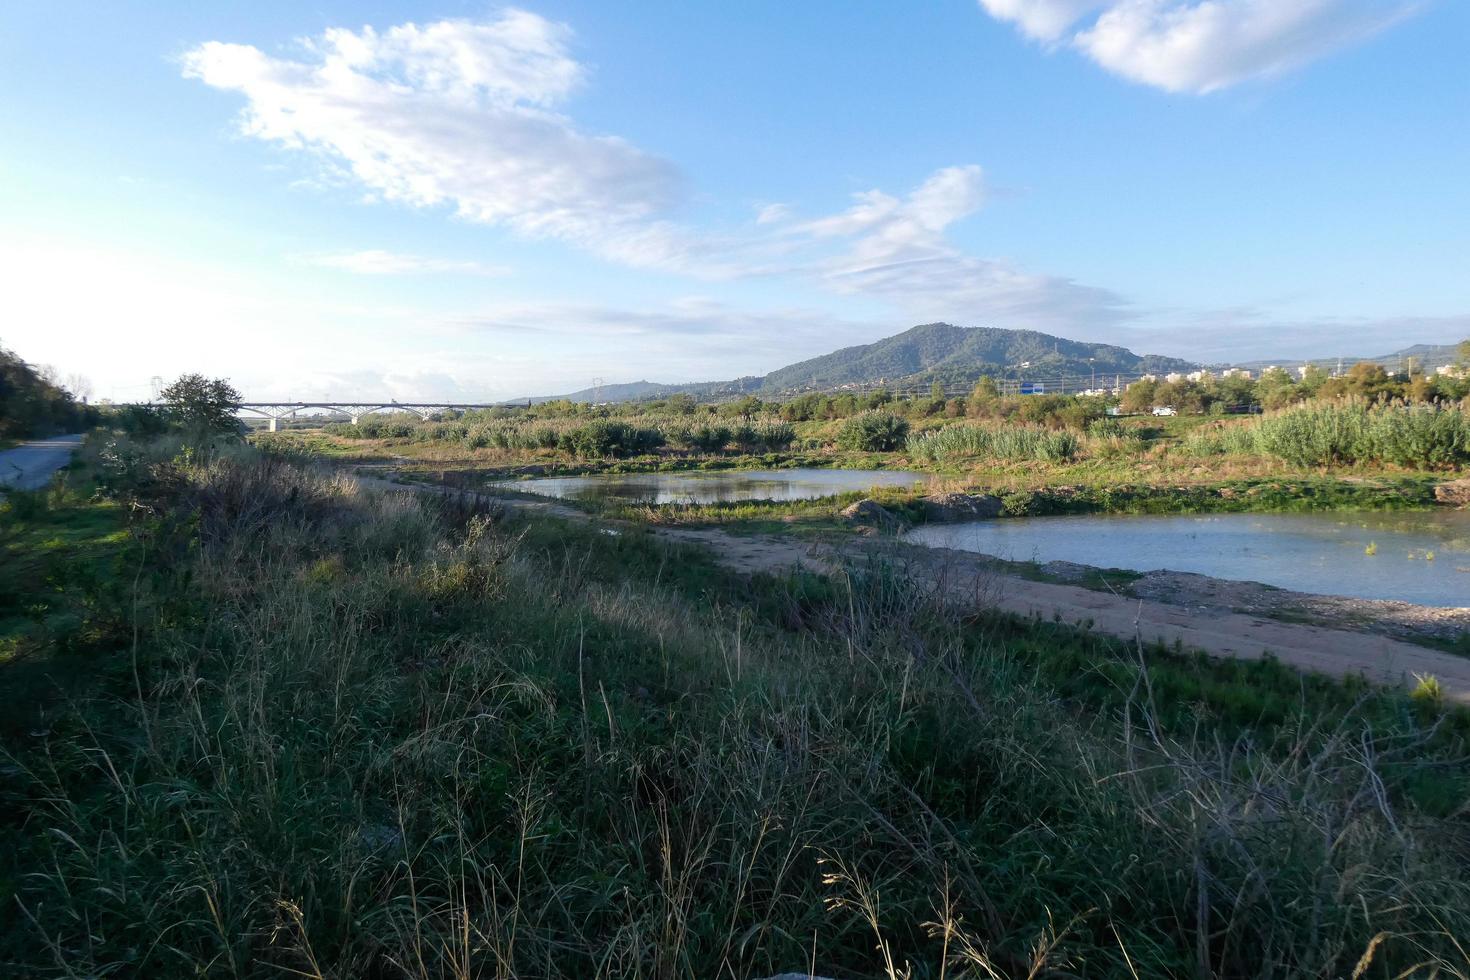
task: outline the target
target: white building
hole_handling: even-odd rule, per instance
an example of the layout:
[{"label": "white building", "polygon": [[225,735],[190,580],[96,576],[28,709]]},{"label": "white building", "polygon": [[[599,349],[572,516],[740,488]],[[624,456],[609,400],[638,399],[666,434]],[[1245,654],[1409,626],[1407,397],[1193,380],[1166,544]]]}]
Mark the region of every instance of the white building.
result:
[{"label": "white building", "polygon": [[1251,371],[1245,369],[1235,368],[1228,368],[1221,372],[1221,378],[1239,378],[1247,380],[1251,380],[1253,376]]}]

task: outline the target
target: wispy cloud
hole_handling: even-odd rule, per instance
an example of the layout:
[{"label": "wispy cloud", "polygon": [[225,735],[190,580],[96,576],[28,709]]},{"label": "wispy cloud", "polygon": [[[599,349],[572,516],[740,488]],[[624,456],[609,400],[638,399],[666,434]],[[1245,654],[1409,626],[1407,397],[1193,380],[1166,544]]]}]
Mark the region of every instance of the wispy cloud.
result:
[{"label": "wispy cloud", "polygon": [[1249,80],[1277,76],[1377,33],[1422,8],[1422,0],[978,0],[983,8],[996,18],[1014,23],[1026,35],[1049,45],[1069,44],[1106,69],[1125,78],[1169,91],[1204,94]]},{"label": "wispy cloud", "polygon": [[318,254],[303,256],[299,259],[308,264],[362,275],[391,276],[426,274],[455,274],[485,276],[507,275],[511,271],[506,267],[471,261],[433,258],[374,249],[354,252]]},{"label": "wispy cloud", "polygon": [[883,299],[917,319],[935,318],[994,325],[1048,329],[1094,328],[1114,324],[1134,315],[1125,299],[1109,290],[1080,284],[1071,279],[1029,272],[1003,259],[967,255],[947,235],[952,225],[978,212],[986,200],[985,176],[977,165],[942,168],[901,199],[876,189],[856,194],[853,206],[833,215],[793,224],[785,232],[820,253],[809,270],[819,282],[838,293],[866,295]]}]

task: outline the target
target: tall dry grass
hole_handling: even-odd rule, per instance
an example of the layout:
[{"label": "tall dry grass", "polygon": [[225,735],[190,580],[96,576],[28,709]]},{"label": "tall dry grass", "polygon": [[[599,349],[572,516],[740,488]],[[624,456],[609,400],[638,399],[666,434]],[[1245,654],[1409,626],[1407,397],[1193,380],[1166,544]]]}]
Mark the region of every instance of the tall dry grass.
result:
[{"label": "tall dry grass", "polygon": [[138,598],[138,640],[126,684],[57,715],[44,739],[11,749],[5,806],[21,855],[0,955],[14,976],[755,977],[811,966],[837,977],[1204,976],[1470,975],[1456,938],[1470,933],[1470,885],[1458,817],[1433,817],[1406,800],[1401,787],[1424,773],[1464,786],[1465,763],[1446,747],[1444,725],[1406,713],[1386,732],[1350,710],[1327,725],[1307,712],[1272,730],[1165,724],[1167,699],[1141,667],[1115,710],[1083,710],[1038,678],[1034,656],[1049,645],[1105,653],[1061,628],[964,619],[902,570],[874,561],[831,578],[743,581],[723,574],[697,552],[671,550],[644,535],[507,519],[473,501],[373,493],[292,460],[233,455],[152,464],[151,508],[191,519],[144,526],[155,554],[188,543]]}]

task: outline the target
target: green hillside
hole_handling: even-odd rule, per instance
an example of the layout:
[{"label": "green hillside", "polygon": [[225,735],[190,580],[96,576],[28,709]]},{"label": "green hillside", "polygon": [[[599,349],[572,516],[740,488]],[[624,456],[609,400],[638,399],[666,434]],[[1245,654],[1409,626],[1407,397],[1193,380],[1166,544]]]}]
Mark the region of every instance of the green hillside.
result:
[{"label": "green hillside", "polygon": [[[557,397],[577,401],[621,401],[655,398],[683,392],[702,398],[732,397],[752,392],[766,395],[881,383],[969,382],[986,374],[1001,378],[1047,378],[1065,375],[1084,376],[1095,370],[1098,375],[1189,370],[1196,366],[1192,361],[1154,355],[1138,355],[1123,347],[1074,341],[1034,331],[962,327],[942,322],[916,326],[902,333],[869,344],[853,346],[778,369],[768,375],[724,381],[677,384],[662,384],[643,381],[590,388]],[[531,401],[551,400],[544,396]]]},{"label": "green hillside", "polygon": [[961,327],[943,323],[924,324],[875,343],[850,347],[780,369],[766,376],[761,390],[769,393],[885,381],[912,380],[967,381],[985,373],[999,377],[1081,375],[1091,372],[1135,374],[1142,371],[1191,369],[1194,365],[1181,359],[1138,355],[1122,347],[1073,341],[1034,331]]}]

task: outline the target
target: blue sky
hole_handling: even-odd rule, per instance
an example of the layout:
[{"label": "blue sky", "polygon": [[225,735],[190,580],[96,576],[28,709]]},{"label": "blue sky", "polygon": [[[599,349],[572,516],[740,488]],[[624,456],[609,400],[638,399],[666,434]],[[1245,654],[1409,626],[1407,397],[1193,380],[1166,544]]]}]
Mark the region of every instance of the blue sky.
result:
[{"label": "blue sky", "polygon": [[500,398],[624,380],[707,380],[750,374],[932,320],[1033,329],[1210,361],[1377,352],[1470,336],[1470,4],[1449,0],[943,0],[920,4],[462,3],[79,4],[22,0],[0,9],[0,342],[28,359],[89,377],[99,397],[145,397],[150,378],[194,370],[230,377],[252,397]]}]

